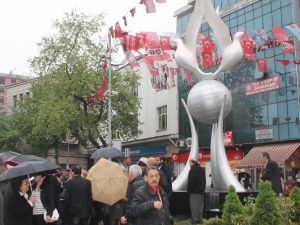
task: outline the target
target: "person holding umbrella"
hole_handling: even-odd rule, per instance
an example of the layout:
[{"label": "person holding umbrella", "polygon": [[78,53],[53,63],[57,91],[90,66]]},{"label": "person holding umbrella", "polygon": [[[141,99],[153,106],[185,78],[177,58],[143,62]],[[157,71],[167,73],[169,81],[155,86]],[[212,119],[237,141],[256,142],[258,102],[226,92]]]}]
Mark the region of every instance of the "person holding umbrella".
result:
[{"label": "person holding umbrella", "polygon": [[[33,208],[33,225],[43,225],[51,223],[52,214],[55,209],[55,190],[52,186],[50,182],[50,176],[45,173],[38,173],[34,175],[34,179],[36,183],[33,187],[33,190],[32,195],[35,196],[36,200],[35,204]],[[44,213],[46,210],[46,216],[44,219]]]},{"label": "person holding umbrella", "polygon": [[29,190],[30,185],[29,183],[28,176],[21,176],[11,179],[11,184],[12,192],[8,200],[7,209],[6,214],[7,212],[7,218],[6,225],[32,225],[32,216],[33,206],[35,203],[35,197],[31,195],[29,198],[27,193]]}]

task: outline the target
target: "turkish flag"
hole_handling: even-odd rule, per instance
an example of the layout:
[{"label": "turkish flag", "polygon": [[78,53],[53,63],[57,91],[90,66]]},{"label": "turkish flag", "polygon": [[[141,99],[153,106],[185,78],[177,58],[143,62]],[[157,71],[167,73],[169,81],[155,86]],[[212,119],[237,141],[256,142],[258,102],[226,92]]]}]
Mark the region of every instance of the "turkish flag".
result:
[{"label": "turkish flag", "polygon": [[290,41],[285,42],[281,43],[282,48],[284,53],[294,53],[295,51],[294,43]]},{"label": "turkish flag", "polygon": [[132,17],[134,17],[134,15],[136,12],[136,8],[132,8],[130,11]]},{"label": "turkish flag", "polygon": [[129,45],[128,50],[137,50],[138,49],[136,45],[136,36],[132,35],[130,35],[129,41]]},{"label": "turkish flag", "polygon": [[202,54],[202,63],[203,67],[208,68],[208,67],[212,67],[213,65],[213,57],[212,53],[208,53],[204,52]]},{"label": "turkish flag", "polygon": [[139,67],[139,65],[132,53],[129,51],[127,53],[127,57],[130,65],[132,69],[137,68],[135,67]]},{"label": "turkish flag", "polygon": [[145,4],[146,8],[146,13],[152,13],[156,12],[155,4],[154,4],[153,0],[144,0],[143,3]]},{"label": "turkish flag", "polygon": [[295,63],[296,64],[300,64],[300,59],[296,59],[292,61]]},{"label": "turkish flag", "polygon": [[127,21],[126,16],[123,16],[124,25],[127,26]]},{"label": "turkish flag", "polygon": [[256,60],[258,68],[259,71],[264,73],[268,72],[268,70],[267,59],[258,59]]},{"label": "turkish flag", "polygon": [[121,28],[119,24],[119,23],[118,21],[115,25],[115,38],[122,38],[123,37]]},{"label": "turkish flag", "polygon": [[145,48],[145,40],[146,36],[145,34],[137,33],[136,34],[136,48],[138,49]]},{"label": "turkish flag", "polygon": [[287,42],[289,40],[288,37],[284,31],[282,27],[274,27],[273,26],[272,31],[274,34],[274,35],[278,41],[280,43]]},{"label": "turkish flag", "polygon": [[140,33],[146,36],[144,36],[145,42],[146,49],[147,48],[155,48],[159,47],[160,43],[159,37],[158,36],[156,32],[144,32]]},{"label": "turkish flag", "polygon": [[186,80],[189,87],[192,87],[194,85],[193,82],[191,75],[191,72],[189,70],[185,70],[184,73],[185,80]]},{"label": "turkish flag", "polygon": [[202,39],[202,44],[203,52],[208,53],[212,53],[214,49],[214,44],[212,40],[208,38],[204,38],[206,39]]},{"label": "turkish flag", "polygon": [[102,76],[101,85],[98,92],[98,96],[100,101],[103,101],[106,88],[106,80],[104,75]]},{"label": "turkish flag", "polygon": [[246,60],[250,61],[254,60],[255,56],[254,55],[253,48],[254,50],[254,45],[253,40],[249,39],[243,39],[242,42],[242,46],[244,57]]},{"label": "turkish flag", "polygon": [[291,60],[279,59],[274,60],[280,63],[285,66],[289,65],[291,62]]},{"label": "turkish flag", "polygon": [[170,50],[170,36],[160,36],[160,48],[163,50]]}]

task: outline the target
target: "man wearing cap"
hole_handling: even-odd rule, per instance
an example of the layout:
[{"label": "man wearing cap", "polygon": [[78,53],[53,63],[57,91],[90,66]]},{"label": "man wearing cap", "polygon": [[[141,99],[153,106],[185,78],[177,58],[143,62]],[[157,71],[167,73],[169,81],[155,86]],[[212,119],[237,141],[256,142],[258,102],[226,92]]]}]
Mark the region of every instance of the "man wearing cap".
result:
[{"label": "man wearing cap", "polygon": [[199,165],[197,160],[195,159],[191,159],[190,162],[190,166],[191,168],[188,175],[188,186],[187,190],[190,196],[191,221],[192,224],[197,224],[202,222],[204,205],[204,197],[206,182],[205,170]]}]

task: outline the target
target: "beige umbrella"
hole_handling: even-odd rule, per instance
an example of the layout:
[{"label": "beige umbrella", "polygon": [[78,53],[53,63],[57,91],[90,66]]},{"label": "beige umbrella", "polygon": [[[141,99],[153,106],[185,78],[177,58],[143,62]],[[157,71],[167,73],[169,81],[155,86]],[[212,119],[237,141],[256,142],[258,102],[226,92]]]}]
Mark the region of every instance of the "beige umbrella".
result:
[{"label": "beige umbrella", "polygon": [[128,182],[128,178],[125,173],[123,169],[120,165],[116,163],[103,158],[101,158],[89,171],[87,177],[92,183],[92,190],[93,200],[101,202],[111,205],[126,197]]}]

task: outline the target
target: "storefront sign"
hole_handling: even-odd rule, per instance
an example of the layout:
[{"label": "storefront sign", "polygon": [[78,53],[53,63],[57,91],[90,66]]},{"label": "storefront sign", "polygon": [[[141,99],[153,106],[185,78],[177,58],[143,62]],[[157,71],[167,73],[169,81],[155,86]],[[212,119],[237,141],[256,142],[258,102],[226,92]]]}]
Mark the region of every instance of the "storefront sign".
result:
[{"label": "storefront sign", "polygon": [[235,4],[233,4],[228,7],[224,10],[223,9],[220,13],[220,16],[223,17],[232,13],[240,9],[245,8],[245,7],[258,1],[260,0],[242,0],[240,1],[239,1]]},{"label": "storefront sign", "polygon": [[261,130],[256,130],[255,133],[256,140],[269,139],[273,139],[273,130],[271,129],[265,129]]},{"label": "storefront sign", "polygon": [[165,154],[166,152],[166,146],[164,145],[160,145],[162,146],[154,146],[144,147],[130,148],[129,151],[129,155],[133,156],[140,155],[150,155],[161,154]]},{"label": "storefront sign", "polygon": [[228,146],[233,145],[233,142],[232,131],[227,131],[223,133],[224,146]]},{"label": "storefront sign", "polygon": [[279,89],[280,87],[280,80],[279,76],[275,76],[270,78],[255,82],[248,83],[246,84],[245,93],[247,95],[251,95],[255,94],[269,91]]},{"label": "storefront sign", "polygon": [[[172,156],[172,158],[173,162],[182,163],[187,162],[189,155],[190,152],[188,151],[184,151],[186,152],[174,153]],[[242,159],[244,155],[242,150],[227,150],[226,153],[226,155],[229,161],[232,160],[240,160]],[[208,151],[200,151],[198,155],[198,160],[201,162],[210,161],[210,152]]]}]

